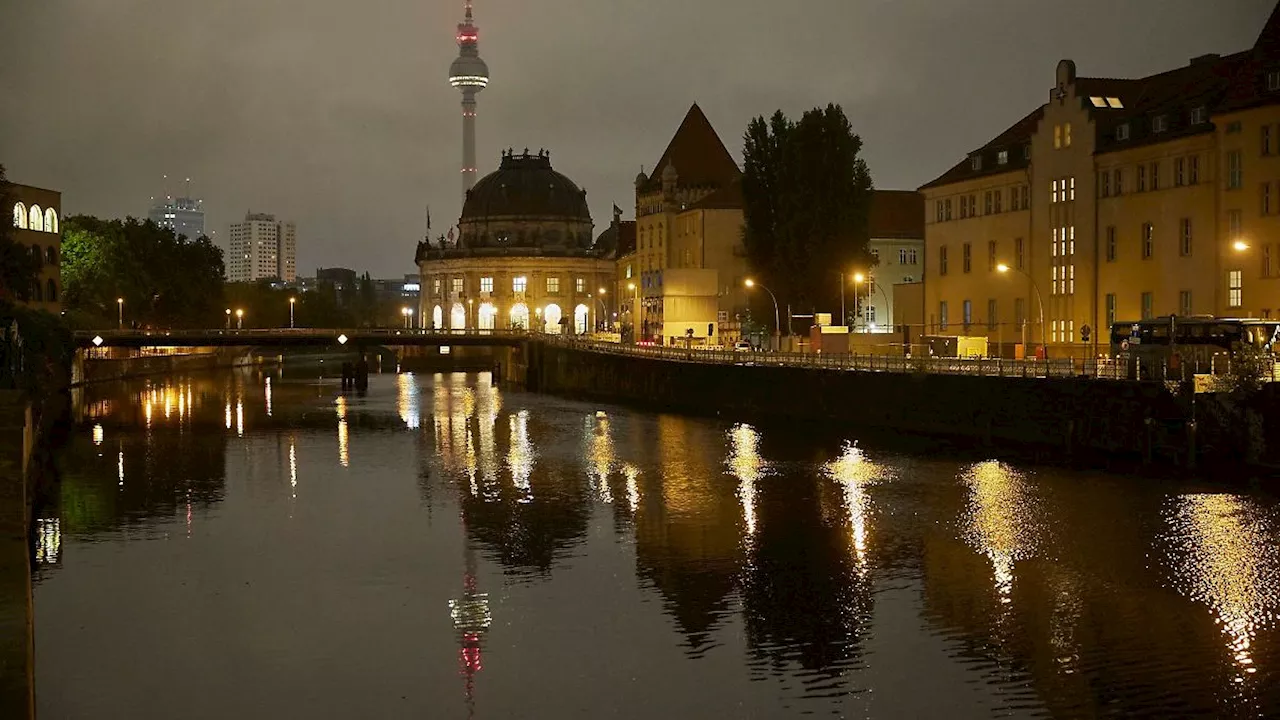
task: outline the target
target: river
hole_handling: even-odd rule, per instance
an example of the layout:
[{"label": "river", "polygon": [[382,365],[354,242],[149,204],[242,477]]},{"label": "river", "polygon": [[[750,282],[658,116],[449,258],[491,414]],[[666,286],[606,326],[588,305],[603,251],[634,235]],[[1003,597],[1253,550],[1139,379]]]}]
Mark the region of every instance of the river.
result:
[{"label": "river", "polygon": [[1280,707],[1280,497],[1264,490],[864,447],[838,429],[756,426],[718,419],[663,415],[495,387],[487,374],[376,375],[363,397],[302,369],[178,377],[89,388],[79,400],[84,413],[58,458],[57,501],[39,511],[35,597],[38,707],[41,718],[540,718],[1005,717],[1277,717]]}]

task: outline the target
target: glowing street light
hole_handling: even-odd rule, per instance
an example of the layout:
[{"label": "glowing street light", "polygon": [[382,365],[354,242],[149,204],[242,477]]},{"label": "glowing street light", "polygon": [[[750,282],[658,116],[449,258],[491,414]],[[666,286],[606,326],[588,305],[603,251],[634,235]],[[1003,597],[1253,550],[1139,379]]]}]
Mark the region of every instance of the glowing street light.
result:
[{"label": "glowing street light", "polygon": [[295,318],[294,312],[296,301],[296,297],[289,297],[290,323],[290,329],[293,329],[295,326],[294,318]]},{"label": "glowing street light", "polygon": [[235,313],[237,320],[237,330],[242,329],[242,324],[244,313],[244,309],[236,309]]},{"label": "glowing street light", "polygon": [[411,319],[414,312],[412,308],[407,307],[402,307],[402,314],[404,322],[404,327],[408,330],[411,326]]},{"label": "glowing street light", "polygon": [[1012,270],[1023,275],[1030,281],[1036,296],[1037,302],[1039,307],[1041,338],[1041,346],[1045,351],[1045,356],[1047,359],[1047,346],[1045,340],[1044,306],[1038,286],[1030,275],[1024,271],[1012,268],[1004,263],[999,263],[996,268],[998,272],[1006,274]]},{"label": "glowing street light", "polygon": [[117,298],[119,317],[119,329],[123,329],[123,298]]},{"label": "glowing street light", "polygon": [[230,320],[232,312],[230,308],[225,309],[226,319],[226,329],[229,330],[230,328]]},{"label": "glowing street light", "polygon": [[1237,252],[1242,252],[1246,251],[1250,248],[1249,244],[1242,240],[1237,240],[1232,244],[1233,249]]},{"label": "glowing street light", "polygon": [[744,281],[745,288],[750,289],[758,286],[769,294],[773,302],[775,310],[775,329],[774,334],[776,338],[780,333],[780,315],[778,303],[775,295],[765,286],[756,282],[749,278]]}]

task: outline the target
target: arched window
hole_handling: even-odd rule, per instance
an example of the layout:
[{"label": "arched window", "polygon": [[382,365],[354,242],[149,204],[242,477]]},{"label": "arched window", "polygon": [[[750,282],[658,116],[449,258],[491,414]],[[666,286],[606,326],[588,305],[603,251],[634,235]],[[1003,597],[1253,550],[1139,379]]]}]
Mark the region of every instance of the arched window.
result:
[{"label": "arched window", "polygon": [[15,228],[26,229],[28,225],[26,209],[25,205],[19,201],[13,208],[13,224]]},{"label": "arched window", "polygon": [[31,301],[36,302],[43,302],[42,284],[37,280],[33,283],[31,295]]},{"label": "arched window", "polygon": [[35,231],[43,231],[43,215],[42,211],[38,205],[33,205],[30,207],[29,214],[28,229]]},{"label": "arched window", "polygon": [[579,304],[574,311],[574,332],[577,334],[586,334],[589,329],[589,308],[584,304]]},{"label": "arched window", "polygon": [[478,309],[477,322],[477,328],[481,330],[491,330],[495,329],[495,321],[497,313],[497,308],[491,303],[486,302],[480,305]]},{"label": "arched window", "polygon": [[467,313],[466,308],[460,303],[454,303],[451,310],[450,325],[450,329],[455,330],[466,330]]},{"label": "arched window", "polygon": [[47,208],[44,213],[44,231],[52,233],[58,233],[58,219],[56,211],[52,208]]},{"label": "arched window", "polygon": [[58,265],[58,248],[51,246],[45,250],[45,258],[47,263],[51,265]]},{"label": "arched window", "polygon": [[432,319],[432,329],[439,330],[444,329],[443,310],[441,306],[437,305],[433,308]]},{"label": "arched window", "polygon": [[56,282],[50,278],[47,282],[45,295],[47,302],[56,302],[58,299],[58,290]]},{"label": "arched window", "polygon": [[543,331],[549,334],[559,334],[561,331],[560,322],[563,316],[561,308],[556,304],[550,304],[544,309],[543,314],[544,326]]},{"label": "arched window", "polygon": [[529,311],[528,306],[523,303],[518,303],[512,306],[509,316],[511,329],[520,330],[525,330],[529,329]]}]

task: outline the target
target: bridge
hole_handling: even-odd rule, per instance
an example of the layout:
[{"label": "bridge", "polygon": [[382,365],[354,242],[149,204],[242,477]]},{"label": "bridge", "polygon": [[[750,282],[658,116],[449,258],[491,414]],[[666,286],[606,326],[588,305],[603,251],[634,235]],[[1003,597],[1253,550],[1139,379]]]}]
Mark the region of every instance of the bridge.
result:
[{"label": "bridge", "polygon": [[438,346],[520,346],[536,334],[522,330],[443,330],[421,329],[374,329],[370,328],[338,329],[295,328],[291,329],[122,330],[75,332],[74,339],[79,348],[210,347],[295,347]]}]

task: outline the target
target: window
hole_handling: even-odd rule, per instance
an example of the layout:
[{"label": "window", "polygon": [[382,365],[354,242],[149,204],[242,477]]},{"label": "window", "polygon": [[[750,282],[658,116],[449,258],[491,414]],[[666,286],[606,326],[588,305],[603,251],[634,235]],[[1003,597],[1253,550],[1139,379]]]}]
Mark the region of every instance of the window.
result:
[{"label": "window", "polygon": [[963,319],[963,323],[966,328],[972,323],[972,304],[969,299],[964,300],[962,305]]},{"label": "window", "polygon": [[1280,91],[1280,70],[1271,70],[1266,73],[1266,87],[1269,92],[1273,92]]},{"label": "window", "polygon": [[997,243],[994,239],[988,242],[988,259],[989,271],[993,272],[996,270],[997,260]]},{"label": "window", "polygon": [[1114,262],[1116,258],[1116,230],[1115,226],[1107,226],[1105,233],[1105,257],[1107,262]]},{"label": "window", "polygon": [[1066,122],[1063,126],[1063,147],[1068,149],[1071,145],[1071,124]]},{"label": "window", "polygon": [[986,191],[984,197],[984,214],[989,215],[993,213],[993,195],[992,191]]},{"label": "window", "polygon": [[29,210],[28,229],[35,231],[43,231],[43,213],[41,209],[38,205],[32,205]]},{"label": "window", "polygon": [[1204,124],[1207,120],[1207,110],[1205,106],[1199,106],[1191,110],[1190,117],[1190,124],[1195,125]]},{"label": "window", "polygon": [[1025,302],[1024,298],[1015,298],[1014,303],[1015,326],[1021,328],[1024,326],[1026,317],[1025,310]]},{"label": "window", "polygon": [[1007,150],[1002,150],[998,152],[997,159],[997,165],[1004,165],[1008,164],[1009,154]]},{"label": "window", "polygon": [[900,249],[899,254],[899,263],[903,265],[915,265],[918,263],[917,250],[913,248],[908,249]]},{"label": "window", "polygon": [[989,299],[987,305],[987,325],[988,329],[993,330],[997,328],[997,303],[996,299]]},{"label": "window", "polygon": [[[54,279],[48,279],[46,285],[46,300],[50,302],[56,302],[58,299],[58,289]],[[46,210],[46,216],[51,210]]]},{"label": "window", "polygon": [[549,294],[558,294],[560,291],[560,279],[557,277],[548,277],[545,282],[546,286],[546,292]]},{"label": "window", "polygon": [[1272,185],[1270,182],[1266,182],[1261,185],[1261,192],[1260,211],[1262,215],[1268,215],[1272,213],[1271,193]]},{"label": "window", "polygon": [[1107,106],[1105,98],[1098,96],[1091,96],[1090,101],[1093,107],[1098,108],[1106,108]]},{"label": "window", "polygon": [[1188,184],[1194,185],[1198,183],[1199,157],[1197,156],[1191,156],[1188,160],[1188,167],[1189,171],[1188,178]]},{"label": "window", "polygon": [[1105,309],[1107,326],[1110,327],[1116,323],[1116,296],[1113,292],[1105,295]]},{"label": "window", "polygon": [[1124,105],[1120,99],[1115,97],[1107,97],[1106,99],[1108,107],[1112,109],[1123,109]]},{"label": "window", "polygon": [[980,155],[974,155],[971,159],[971,166],[974,171],[982,171],[982,159]]},{"label": "window", "polygon": [[1073,176],[1067,179],[1069,195],[1068,199],[1071,201],[1075,201],[1075,180]]},{"label": "window", "polygon": [[1153,161],[1150,166],[1150,178],[1151,190],[1155,191],[1159,189],[1159,161]]},{"label": "window", "polygon": [[1115,139],[1118,141],[1125,141],[1129,139],[1129,132],[1130,128],[1128,123],[1122,123],[1116,127],[1115,134]]},{"label": "window", "polygon": [[441,294],[442,281],[438,278],[434,278],[432,285],[432,294],[437,296]]},{"label": "window", "polygon": [[460,277],[451,278],[451,294],[458,295],[462,294],[464,285],[464,279]]},{"label": "window", "polygon": [[579,277],[575,279],[575,293],[584,293],[586,290],[586,283],[585,278]]},{"label": "window", "polygon": [[971,270],[971,243],[964,243],[962,249],[962,263],[963,267],[962,269],[964,273],[969,273]]},{"label": "window", "polygon": [[630,280],[633,276],[633,269],[632,265],[628,264],[625,270],[625,278]]},{"label": "window", "polygon": [[959,219],[966,219],[968,216],[968,200],[967,196],[961,196],[960,200],[960,204]]},{"label": "window", "polygon": [[1232,308],[1238,308],[1242,306],[1242,271],[1238,270],[1230,270],[1228,273],[1228,306]]},{"label": "window", "polygon": [[1031,150],[1031,146],[1032,145],[1028,144],[1023,147],[1023,152],[1024,160],[1030,160],[1032,154]]},{"label": "window", "polygon": [[1143,223],[1141,230],[1142,254],[1143,259],[1149,259],[1153,256],[1154,246],[1153,238],[1154,232],[1152,223]]},{"label": "window", "polygon": [[1153,294],[1150,292],[1143,292],[1141,295],[1141,319],[1146,320],[1150,319],[1154,316],[1153,311]]},{"label": "window", "polygon": [[940,199],[935,202],[935,222],[943,222],[943,203]]},{"label": "window", "polygon": [[26,229],[28,221],[25,205],[19,201],[13,208],[13,226],[22,229]]},{"label": "window", "polygon": [[1030,196],[1029,191],[1029,186],[1023,185],[1021,191],[1021,209],[1025,210],[1029,209]]},{"label": "window", "polygon": [[868,305],[866,309],[865,316],[866,323],[873,324],[876,322],[876,307],[873,305]]},{"label": "window", "polygon": [[1054,125],[1054,150],[1061,149],[1063,145],[1063,139],[1062,127],[1059,125]]},{"label": "window", "polygon": [[1166,115],[1158,115],[1152,119],[1152,128],[1153,132],[1158,134],[1167,131],[1168,127],[1168,119]]},{"label": "window", "polygon": [[[52,208],[46,208],[44,215],[44,228],[46,232],[53,233],[58,233],[58,220],[56,211]],[[56,296],[56,291],[51,283],[50,286],[50,293]],[[56,299],[56,297],[50,297],[51,301]]]},{"label": "window", "polygon": [[1238,210],[1228,210],[1228,241],[1233,242],[1241,237],[1243,232],[1242,223],[1242,211]]},{"label": "window", "polygon": [[1272,245],[1265,245],[1262,249],[1262,263],[1261,274],[1263,278],[1271,277],[1273,273],[1272,258]]},{"label": "window", "polygon": [[1174,186],[1179,188],[1185,184],[1185,167],[1186,163],[1184,158],[1179,158],[1175,160]]},{"label": "window", "polygon": [[522,293],[526,292],[527,284],[527,278],[524,276],[513,277],[512,284],[513,292],[518,293]]},{"label": "window", "polygon": [[1114,195],[1119,196],[1123,194],[1123,170],[1118,168],[1114,172]]},{"label": "window", "polygon": [[1015,241],[1015,268],[1021,270],[1024,268],[1024,243],[1023,238],[1017,238]]},{"label": "window", "polygon": [[1261,154],[1265,156],[1272,154],[1272,125],[1261,125]]},{"label": "window", "polygon": [[1002,199],[1004,194],[1003,189],[994,191],[994,212],[998,214],[1002,212]]},{"label": "window", "polygon": [[1241,152],[1239,150],[1227,152],[1227,189],[1239,189],[1243,183],[1241,159]]},{"label": "window", "polygon": [[1192,306],[1192,292],[1189,290],[1184,290],[1179,292],[1179,315],[1184,316],[1189,316],[1193,315]]},{"label": "window", "polygon": [[1051,203],[1055,203],[1059,202],[1059,184],[1057,179],[1051,181]]},{"label": "window", "polygon": [[1184,218],[1180,220],[1180,253],[1183,257],[1192,255],[1193,240],[1192,231],[1192,222],[1190,218]]},{"label": "window", "polygon": [[950,198],[945,201],[945,217],[944,219],[948,221],[952,219],[952,202]]},{"label": "window", "polygon": [[877,265],[880,259],[879,252],[878,248],[870,248],[870,254],[875,262]]},{"label": "window", "polygon": [[944,331],[948,328],[948,305],[947,301],[941,301],[939,305],[939,328]]},{"label": "window", "polygon": [[1144,192],[1146,189],[1146,166],[1139,165],[1137,169],[1136,182],[1136,192]]},{"label": "window", "polygon": [[1100,195],[1105,198],[1110,196],[1110,180],[1111,176],[1110,171],[1103,170],[1100,174],[1099,179]]},{"label": "window", "polygon": [[939,248],[939,274],[943,276],[947,275],[948,269],[948,259],[947,246],[944,245]]}]

